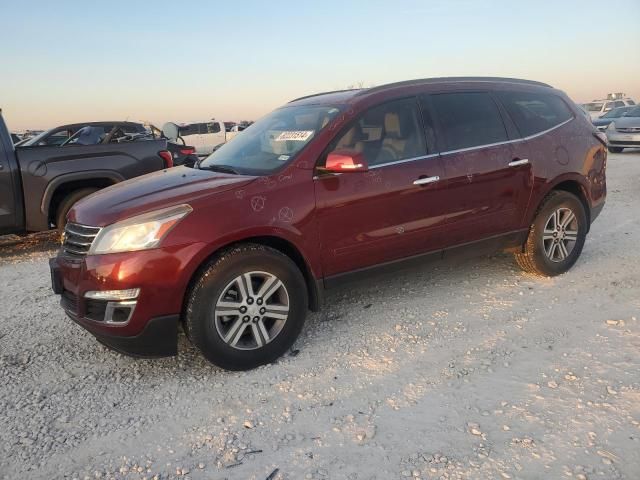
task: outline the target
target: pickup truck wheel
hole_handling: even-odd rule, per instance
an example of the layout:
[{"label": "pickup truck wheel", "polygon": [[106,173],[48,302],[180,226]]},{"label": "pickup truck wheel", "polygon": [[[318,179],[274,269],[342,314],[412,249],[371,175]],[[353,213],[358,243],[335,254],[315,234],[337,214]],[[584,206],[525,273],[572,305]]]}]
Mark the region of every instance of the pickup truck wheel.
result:
[{"label": "pickup truck wheel", "polygon": [[58,207],[56,215],[56,228],[61,231],[64,230],[66,223],[66,217],[69,211],[73,206],[76,203],[83,198],[93,193],[99,189],[95,188],[85,188],[83,189],[75,190],[64,198]]},{"label": "pickup truck wheel", "polygon": [[609,152],[614,153],[620,153],[622,152],[624,148],[622,147],[608,147]]},{"label": "pickup truck wheel", "polygon": [[308,305],[307,289],[303,275],[291,259],[277,250],[259,244],[245,244],[226,250],[207,265],[188,295],[185,322],[187,335],[209,361],[227,370],[248,370],[273,361],[285,353],[291,346],[302,330]]},{"label": "pickup truck wheel", "polygon": [[522,252],[514,254],[516,261],[523,270],[536,275],[549,277],[561,274],[570,269],[580,256],[586,237],[587,227],[587,218],[583,204],[575,195],[564,191],[553,191],[544,200],[529,231],[528,237]]}]

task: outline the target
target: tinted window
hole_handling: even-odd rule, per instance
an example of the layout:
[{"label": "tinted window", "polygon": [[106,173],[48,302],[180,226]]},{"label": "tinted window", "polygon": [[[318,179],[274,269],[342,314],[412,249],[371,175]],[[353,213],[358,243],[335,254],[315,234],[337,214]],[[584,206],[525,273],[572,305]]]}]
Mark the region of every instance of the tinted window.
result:
[{"label": "tinted window", "polygon": [[621,107],[625,106],[625,103],[622,101],[616,101],[614,102],[613,103],[613,108]]},{"label": "tinted window", "polygon": [[202,123],[202,124],[197,123],[193,124],[190,124],[179,126],[179,135],[183,137],[202,133],[206,133],[206,124]]},{"label": "tinted window", "polygon": [[627,101],[628,106],[629,105],[636,105],[634,101],[629,99]]},{"label": "tinted window", "polygon": [[203,126],[204,124],[205,130],[201,133],[209,134],[214,133],[218,133],[221,131],[219,122],[212,122],[214,123],[202,124]]},{"label": "tinted window", "polygon": [[547,130],[572,118],[572,112],[561,98],[552,94],[545,94],[518,92],[499,92],[498,96],[515,123],[522,136],[527,136]]},{"label": "tinted window", "polygon": [[370,166],[382,164],[426,155],[426,148],[416,100],[412,98],[386,103],[366,111],[335,143],[333,150],[344,150],[361,152]]},{"label": "tinted window", "polygon": [[433,95],[431,99],[443,134],[443,145],[442,150],[455,150],[502,142],[508,140],[507,134],[500,113],[496,104],[488,93],[452,93]]}]

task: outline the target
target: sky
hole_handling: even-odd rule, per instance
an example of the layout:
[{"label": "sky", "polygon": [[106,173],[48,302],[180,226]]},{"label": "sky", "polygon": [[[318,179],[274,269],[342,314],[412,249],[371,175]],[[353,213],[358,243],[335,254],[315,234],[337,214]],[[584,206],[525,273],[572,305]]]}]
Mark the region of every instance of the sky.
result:
[{"label": "sky", "polygon": [[170,121],[255,119],[295,97],[362,84],[368,86],[416,78],[464,75],[508,76],[543,81],[565,91],[577,102],[586,102],[613,92],[624,92],[640,101],[640,0],[532,0],[493,1],[455,0],[272,1],[163,1],[72,1],[0,1],[0,109],[12,130],[51,128],[64,123],[122,119],[150,121],[158,125]]}]

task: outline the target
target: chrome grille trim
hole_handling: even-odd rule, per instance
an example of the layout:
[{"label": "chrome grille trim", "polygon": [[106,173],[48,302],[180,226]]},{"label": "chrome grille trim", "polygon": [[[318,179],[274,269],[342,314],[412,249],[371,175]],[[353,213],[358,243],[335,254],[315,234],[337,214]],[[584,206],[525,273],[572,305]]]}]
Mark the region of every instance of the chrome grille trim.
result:
[{"label": "chrome grille trim", "polygon": [[69,222],[65,225],[64,237],[62,247],[63,252],[72,256],[78,256],[83,257],[87,255],[94,240],[101,230],[101,227],[95,227]]}]

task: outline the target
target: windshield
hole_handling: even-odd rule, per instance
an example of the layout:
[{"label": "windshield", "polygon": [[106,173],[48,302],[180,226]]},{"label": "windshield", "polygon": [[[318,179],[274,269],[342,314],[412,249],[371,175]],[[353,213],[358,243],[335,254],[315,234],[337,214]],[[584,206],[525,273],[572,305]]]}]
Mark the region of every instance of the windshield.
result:
[{"label": "windshield", "polygon": [[604,103],[588,103],[583,106],[585,107],[587,111],[591,111],[596,112],[601,111],[603,104]]},{"label": "windshield", "polygon": [[631,109],[628,107],[621,107],[611,110],[602,116],[601,118],[617,118],[622,117],[625,113],[629,111]]},{"label": "windshield", "polygon": [[636,106],[628,111],[625,115],[625,119],[627,117],[640,117],[640,106]]},{"label": "windshield", "polygon": [[281,167],[303,149],[319,131],[323,128],[339,113],[341,109],[331,106],[295,106],[281,108],[272,112],[247,128],[206,158],[199,166],[203,169],[220,167],[227,167],[241,174],[265,175]]}]

